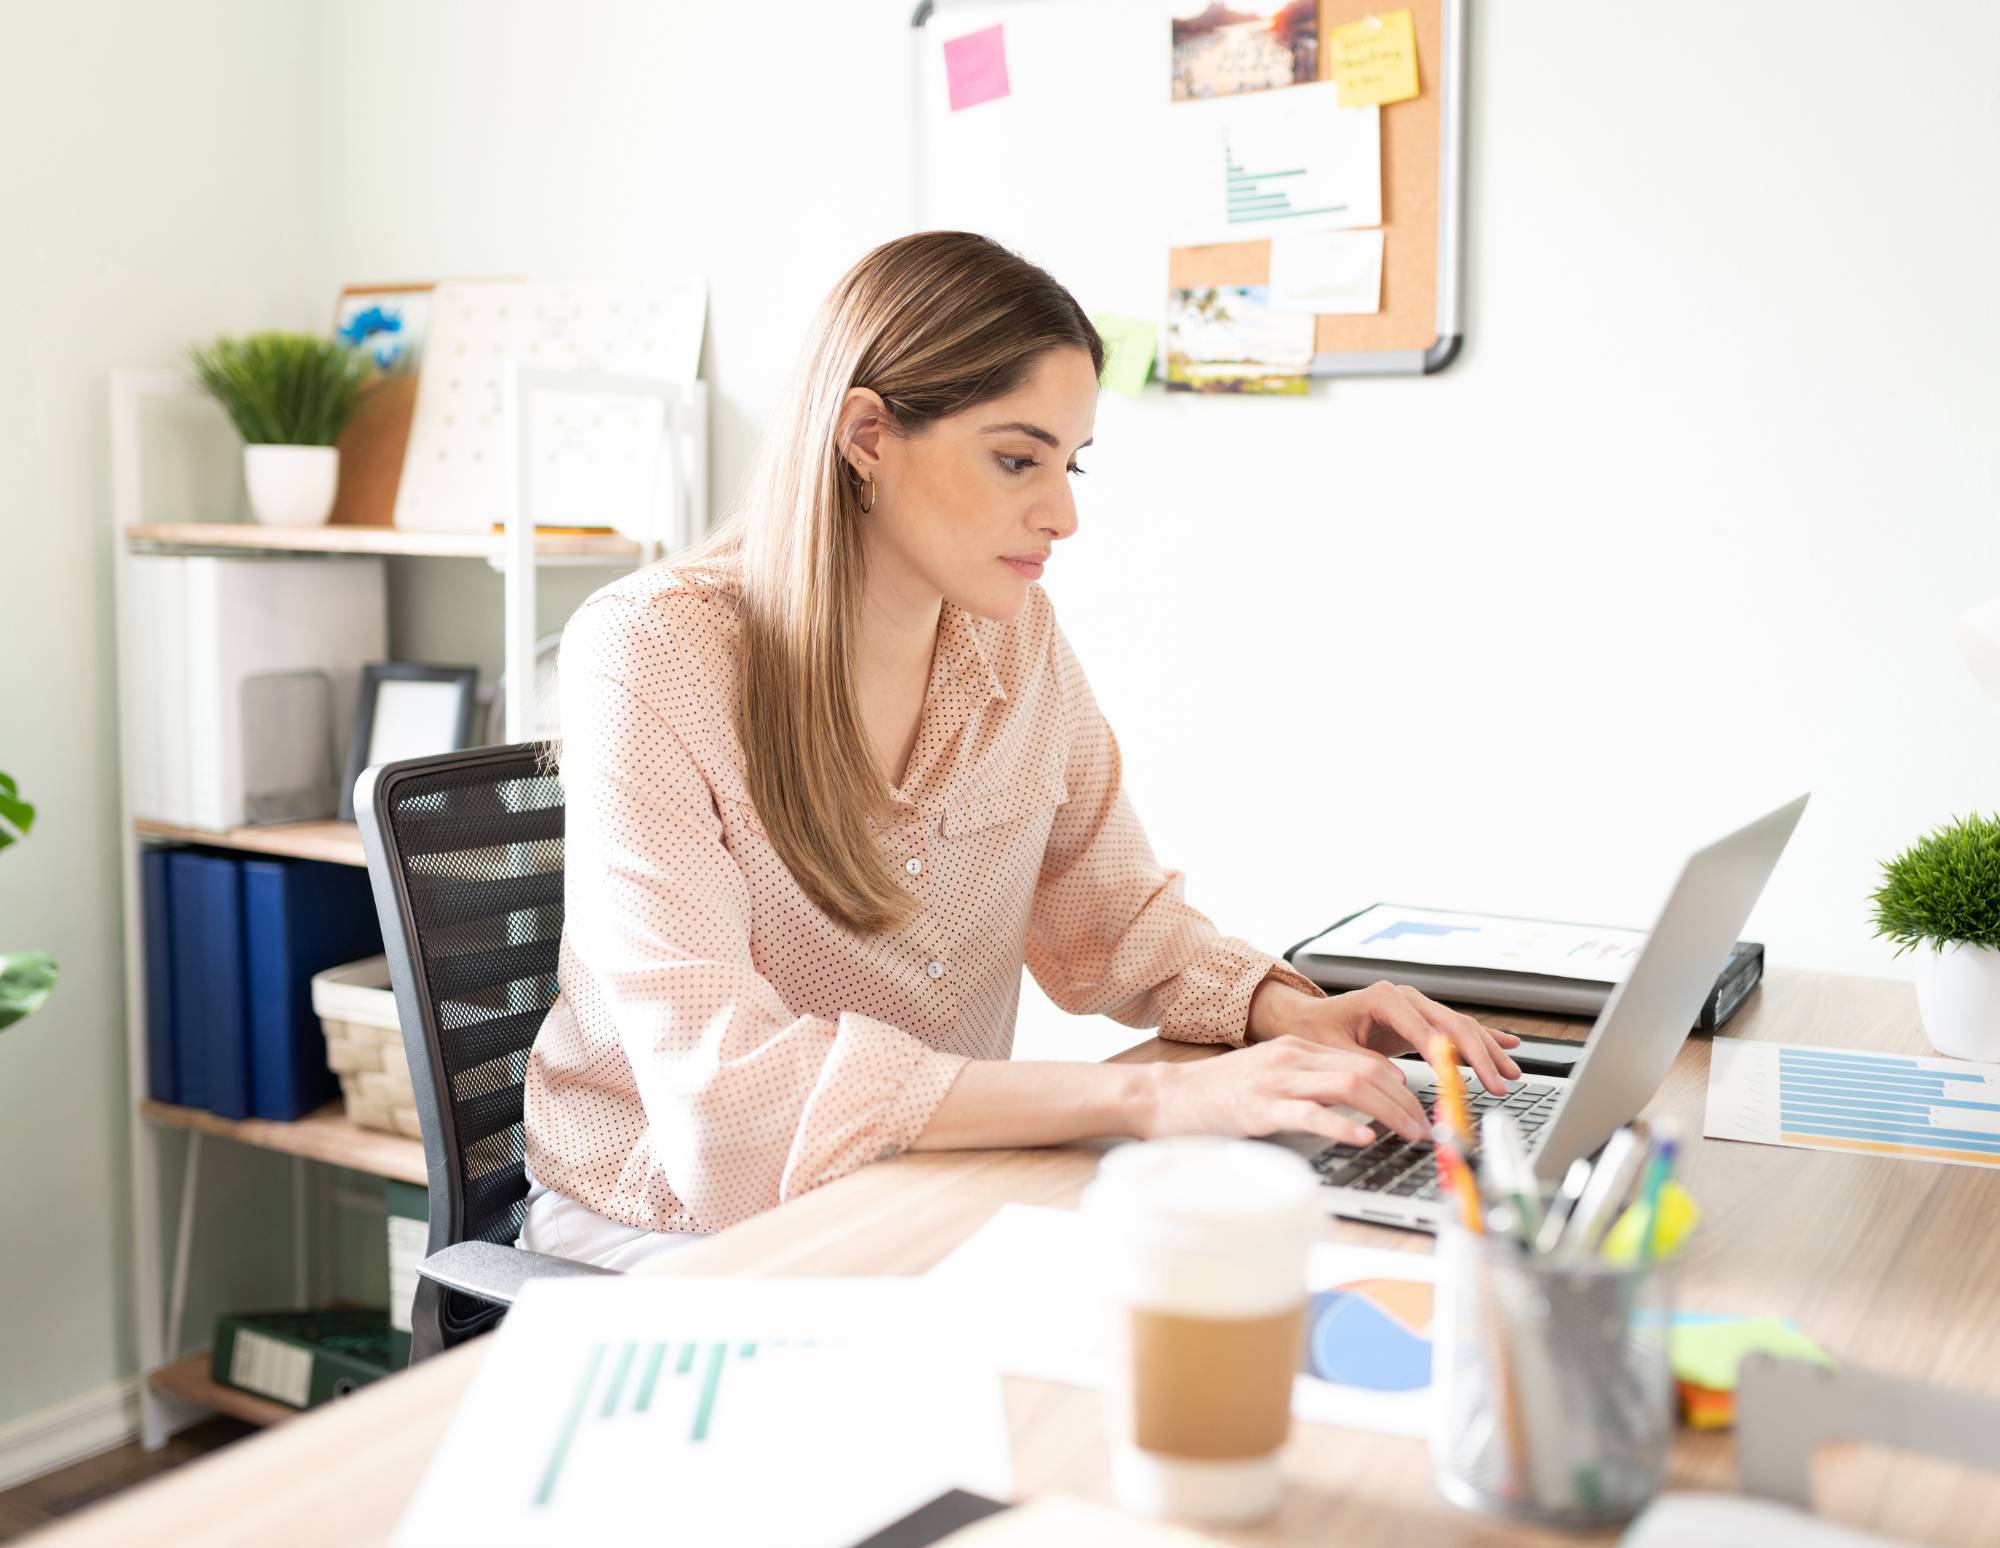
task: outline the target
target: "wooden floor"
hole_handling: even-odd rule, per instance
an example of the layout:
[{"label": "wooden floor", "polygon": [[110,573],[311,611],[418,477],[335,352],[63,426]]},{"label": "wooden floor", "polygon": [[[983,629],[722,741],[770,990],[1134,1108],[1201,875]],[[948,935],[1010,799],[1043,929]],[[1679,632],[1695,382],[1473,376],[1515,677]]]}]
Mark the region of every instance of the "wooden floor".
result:
[{"label": "wooden floor", "polygon": [[258,1431],[255,1427],[220,1415],[179,1433],[157,1452],[147,1453],[136,1440],[0,1493],[0,1542],[10,1541],[58,1521],[80,1509]]}]

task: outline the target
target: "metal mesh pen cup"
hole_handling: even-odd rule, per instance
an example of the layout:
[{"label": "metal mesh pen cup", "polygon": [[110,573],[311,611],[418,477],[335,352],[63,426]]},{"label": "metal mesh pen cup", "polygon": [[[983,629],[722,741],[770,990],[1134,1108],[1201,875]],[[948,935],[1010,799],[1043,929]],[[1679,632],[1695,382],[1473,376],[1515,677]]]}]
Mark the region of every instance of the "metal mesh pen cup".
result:
[{"label": "metal mesh pen cup", "polygon": [[1449,1220],[1439,1230],[1431,1434],[1432,1472],[1443,1495],[1474,1512],[1559,1525],[1584,1526],[1624,1521],[1646,1505],[1662,1484],[1673,1430],[1674,1405],[1669,1358],[1673,1265],[1671,1259],[1619,1268],[1595,1260],[1566,1268],[1527,1251],[1511,1237],[1475,1235]]}]

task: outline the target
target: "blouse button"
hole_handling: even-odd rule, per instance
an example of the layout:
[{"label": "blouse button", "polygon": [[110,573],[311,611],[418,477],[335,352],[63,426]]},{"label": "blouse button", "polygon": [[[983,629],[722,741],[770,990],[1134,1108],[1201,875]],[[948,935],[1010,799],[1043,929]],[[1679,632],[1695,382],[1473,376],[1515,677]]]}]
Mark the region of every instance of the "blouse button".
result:
[{"label": "blouse button", "polygon": [[916,857],[912,857],[905,861],[905,870],[910,876],[915,877],[921,874],[923,867],[922,859]]},{"label": "blouse button", "polygon": [[933,960],[926,967],[927,976],[933,980],[941,978],[945,970],[941,962]]}]

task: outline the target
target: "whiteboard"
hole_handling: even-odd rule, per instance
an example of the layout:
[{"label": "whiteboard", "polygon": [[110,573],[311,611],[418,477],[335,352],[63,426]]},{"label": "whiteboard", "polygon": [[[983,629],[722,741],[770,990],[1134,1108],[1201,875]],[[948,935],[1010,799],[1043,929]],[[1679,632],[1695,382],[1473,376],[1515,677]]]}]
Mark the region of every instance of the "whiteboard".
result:
[{"label": "whiteboard", "polygon": [[[1172,7],[1168,0],[953,0],[921,12],[914,28],[916,228],[978,230],[1043,267],[1073,293],[1086,311],[1164,322],[1167,294],[1168,244],[1165,116],[1169,103]],[[1003,29],[1010,95],[956,111],[950,109],[942,44],[998,23]]]}]

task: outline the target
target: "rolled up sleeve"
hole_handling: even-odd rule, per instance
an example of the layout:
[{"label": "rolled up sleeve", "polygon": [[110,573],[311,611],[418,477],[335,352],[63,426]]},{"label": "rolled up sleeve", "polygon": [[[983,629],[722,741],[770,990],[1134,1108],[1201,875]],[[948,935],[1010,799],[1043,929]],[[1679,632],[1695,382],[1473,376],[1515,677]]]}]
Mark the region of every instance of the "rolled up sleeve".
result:
[{"label": "rolled up sleeve", "polygon": [[565,632],[560,665],[567,805],[565,939],[612,1024],[644,1109],[652,1153],[697,1230],[718,1230],[907,1146],[921,1133],[967,1059],[932,1047],[898,1026],[859,1014],[795,1014],[752,961],[749,884],[725,845],[712,790],[670,721],[628,683],[620,658],[636,646],[671,650],[672,644],[615,597],[582,609]]},{"label": "rolled up sleeve", "polygon": [[1069,734],[1065,781],[1070,799],[1057,811],[1031,909],[1027,962],[1038,983],[1057,1005],[1075,1014],[1101,1013],[1134,1028],[1156,1027],[1162,1037],[1185,1042],[1243,1044],[1251,999],[1268,976],[1316,996],[1322,992],[1271,954],[1220,933],[1208,918],[1185,901],[1183,874],[1160,867],[1122,784],[1122,764],[1117,742],[1060,628],[1051,628],[1052,669],[1062,688]]}]

